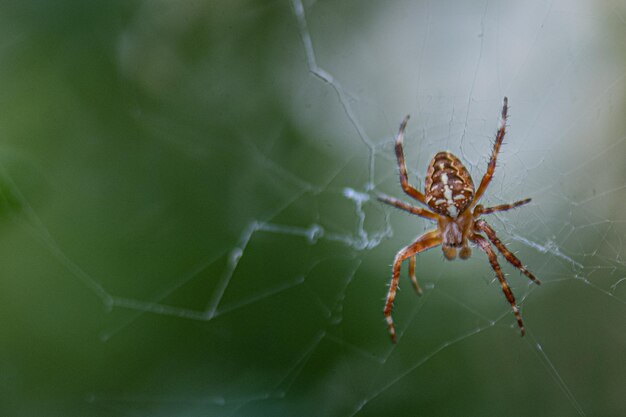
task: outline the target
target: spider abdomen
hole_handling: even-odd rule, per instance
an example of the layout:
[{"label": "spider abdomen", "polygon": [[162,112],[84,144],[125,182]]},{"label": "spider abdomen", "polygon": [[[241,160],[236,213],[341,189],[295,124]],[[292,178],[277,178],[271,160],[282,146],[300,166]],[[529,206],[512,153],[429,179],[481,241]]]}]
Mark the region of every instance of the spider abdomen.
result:
[{"label": "spider abdomen", "polygon": [[425,183],[425,200],[429,207],[437,213],[454,218],[455,218],[469,206],[474,196],[474,185],[471,176],[460,160],[450,152],[439,152],[434,156],[429,165],[426,176]]}]

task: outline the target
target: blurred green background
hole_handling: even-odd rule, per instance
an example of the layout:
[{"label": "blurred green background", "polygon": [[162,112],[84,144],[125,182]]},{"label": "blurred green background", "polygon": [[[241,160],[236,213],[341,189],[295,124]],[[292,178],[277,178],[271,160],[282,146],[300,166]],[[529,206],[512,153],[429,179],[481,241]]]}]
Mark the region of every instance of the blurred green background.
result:
[{"label": "blurred green background", "polygon": [[[445,416],[626,415],[626,270],[624,240],[626,229],[626,119],[624,115],[626,76],[626,5],[622,2],[564,1],[276,1],[216,1],[0,2],[0,416]],[[488,219],[501,237],[544,283],[536,288],[509,265],[503,265],[522,309],[528,333],[523,339],[485,257],[476,248],[470,261],[445,262],[438,248],[418,256],[417,274],[426,294],[416,298],[404,271],[394,313],[400,342],[392,346],[381,314],[394,253],[432,225],[376,203],[374,196],[381,192],[404,198],[398,185],[392,140],[402,116],[412,114],[405,141],[411,180],[420,188],[429,158],[438,151],[450,150],[467,163],[476,183],[485,170],[504,95],[511,101],[509,129],[493,183],[484,197],[487,205],[533,197],[532,205]]]}]

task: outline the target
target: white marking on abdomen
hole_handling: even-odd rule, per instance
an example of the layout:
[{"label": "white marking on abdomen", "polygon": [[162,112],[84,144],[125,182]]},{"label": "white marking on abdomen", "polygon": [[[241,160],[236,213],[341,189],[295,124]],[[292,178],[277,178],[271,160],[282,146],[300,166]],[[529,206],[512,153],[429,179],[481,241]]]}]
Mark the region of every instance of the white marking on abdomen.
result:
[{"label": "white marking on abdomen", "polygon": [[442,183],[444,186],[444,196],[446,200],[448,207],[448,212],[451,217],[456,217],[458,213],[455,205],[453,200],[452,191],[448,183],[448,177],[446,173],[442,173],[441,178]]}]

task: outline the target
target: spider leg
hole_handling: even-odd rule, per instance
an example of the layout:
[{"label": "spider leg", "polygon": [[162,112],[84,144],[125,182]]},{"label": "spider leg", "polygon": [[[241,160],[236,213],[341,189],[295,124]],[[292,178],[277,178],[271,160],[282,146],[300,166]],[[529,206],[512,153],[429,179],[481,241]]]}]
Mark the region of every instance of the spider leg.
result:
[{"label": "spider leg", "polygon": [[475,194],[473,201],[475,203],[479,200],[492,179],[496,165],[496,161],[500,147],[503,141],[505,134],[506,123],[508,107],[508,101],[507,97],[504,97],[500,126],[497,133],[492,154],[489,161],[486,173],[485,173]]},{"label": "spider leg", "polygon": [[474,234],[470,239],[477,244],[487,255],[492,268],[495,272],[497,277],[500,282],[502,290],[507,300],[510,304],[519,326],[521,330],[521,335],[524,336],[525,330],[521,316],[513,294],[505,278],[497,259],[496,254],[487,240],[479,234]]},{"label": "spider leg", "polygon": [[418,295],[421,295],[423,292],[418,283],[416,277],[415,272],[416,260],[416,256],[413,256],[409,258],[409,276],[412,282],[413,286],[415,290]]},{"label": "spider leg", "polygon": [[409,184],[403,149],[403,143],[405,128],[410,117],[408,114],[401,123],[395,142],[395,150],[399,171],[400,180],[402,188],[406,194],[425,204],[425,196],[415,188]]},{"label": "spider leg", "polygon": [[531,280],[535,283],[539,285],[541,282],[529,271],[524,267],[519,259],[511,252],[510,252],[497,236],[495,231],[491,227],[488,223],[483,220],[479,220],[475,222],[475,228],[480,231],[484,232],[485,234],[493,244],[502,254],[506,260],[518,269]]},{"label": "spider leg", "polygon": [[428,210],[421,208],[413,206],[402,201],[389,196],[383,194],[379,194],[377,198],[380,201],[393,206],[400,209],[419,216],[435,220],[438,220],[439,216],[437,214],[433,213]]},{"label": "spider leg", "polygon": [[421,252],[441,244],[441,237],[438,230],[432,230],[419,237],[411,244],[400,250],[396,255],[393,263],[392,272],[392,276],[384,308],[384,315],[387,322],[392,342],[396,343],[396,334],[395,329],[391,315],[393,304],[396,294],[400,273],[400,268],[402,263],[405,259],[410,258]]},{"label": "spider leg", "polygon": [[523,200],[517,201],[513,203],[500,205],[489,207],[485,207],[479,204],[475,208],[473,213],[474,217],[483,214],[490,214],[495,212],[506,211],[521,206],[530,202],[532,198],[528,198]]}]

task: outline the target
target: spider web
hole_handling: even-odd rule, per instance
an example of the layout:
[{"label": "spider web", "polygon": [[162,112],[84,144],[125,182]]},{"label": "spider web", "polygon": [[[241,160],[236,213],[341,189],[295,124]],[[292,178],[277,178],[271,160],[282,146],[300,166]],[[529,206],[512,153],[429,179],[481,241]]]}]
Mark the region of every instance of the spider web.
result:
[{"label": "spider web", "polygon": [[[623,396],[626,307],[625,211],[626,195],[626,124],[624,120],[626,8],[618,2],[565,1],[399,2],[311,1],[293,0],[240,5],[172,5],[164,2],[125,9],[126,18],[88,40],[109,52],[106,59],[79,48],[78,59],[102,64],[120,77],[99,113],[84,109],[85,97],[49,90],[50,79],[83,93],[102,79],[64,79],[53,64],[41,70],[45,104],[61,105],[79,122],[62,124],[47,118],[28,126],[17,117],[25,106],[7,107],[0,181],[4,217],[5,317],[15,317],[21,329],[6,327],[4,391],[14,398],[5,406],[7,415],[31,415],[54,409],[58,415],[190,416],[307,415],[351,416],[398,415],[558,415],[619,415],[626,410]],[[474,246],[471,260],[446,262],[438,248],[418,255],[416,274],[425,294],[415,296],[404,264],[394,311],[399,343],[391,345],[382,314],[393,255],[433,224],[379,204],[375,195],[385,193],[410,202],[399,187],[392,139],[403,116],[411,114],[404,145],[411,183],[421,190],[428,161],[437,151],[450,150],[464,161],[476,183],[486,168],[505,94],[510,104],[508,128],[495,176],[482,201],[490,206],[532,197],[532,203],[512,211],[485,216],[501,238],[543,283],[537,287],[499,258],[521,310],[528,334],[523,338],[485,256]],[[39,35],[9,37],[3,53],[13,63]],[[23,140],[43,133],[50,124],[62,145],[51,149],[46,138]],[[24,85],[17,84],[6,96],[22,98]],[[23,76],[11,68],[5,76],[11,81]],[[44,395],[33,399],[32,386]],[[188,46],[204,38],[199,49]]]}]

